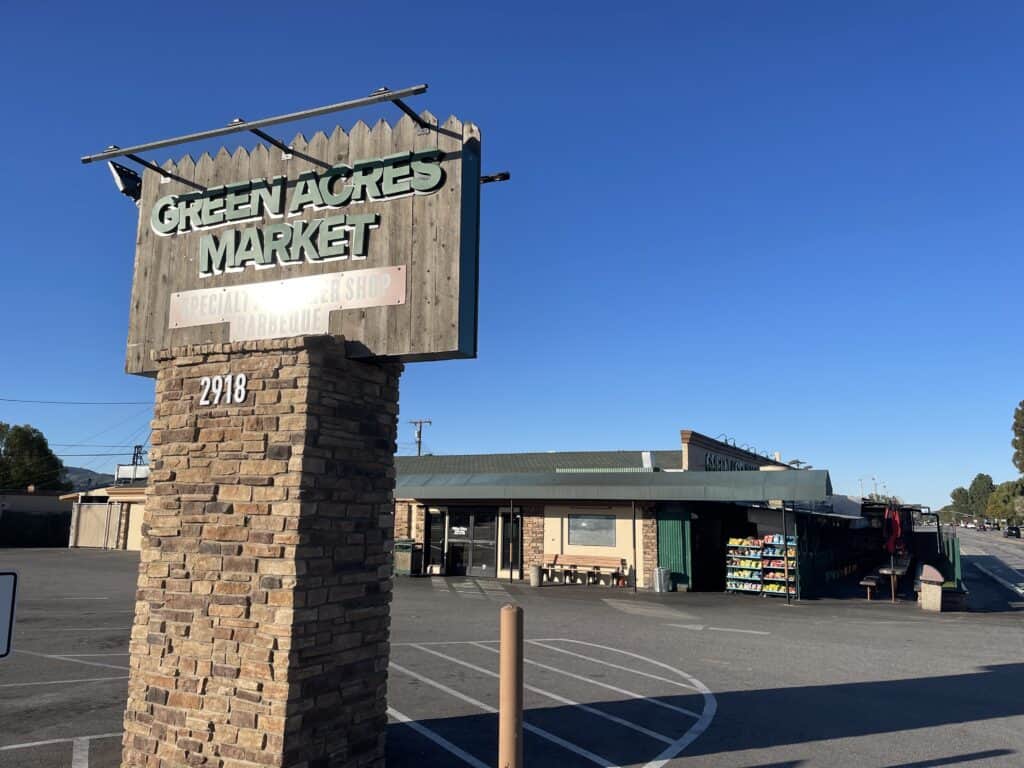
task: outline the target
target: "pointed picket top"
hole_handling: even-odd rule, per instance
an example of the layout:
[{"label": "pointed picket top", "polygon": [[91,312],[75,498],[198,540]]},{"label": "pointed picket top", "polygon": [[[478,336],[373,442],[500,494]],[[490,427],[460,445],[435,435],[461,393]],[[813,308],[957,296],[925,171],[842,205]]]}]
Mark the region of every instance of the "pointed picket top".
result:
[{"label": "pointed picket top", "polygon": [[210,180],[214,178],[215,165],[213,159],[208,152],[203,152],[196,163],[195,168],[195,178],[203,180],[203,184],[209,184]]},{"label": "pointed picket top", "polygon": [[364,121],[360,119],[350,128],[349,133],[350,141],[354,141],[357,135],[363,138],[369,135],[371,129],[369,127]]},{"label": "pointed picket top", "polygon": [[453,114],[447,118],[442,127],[446,130],[452,131],[461,134],[463,129],[463,122]]},{"label": "pointed picket top", "polygon": [[473,140],[477,142],[481,142],[481,133],[479,127],[475,124],[471,122],[467,122],[463,124],[463,143]]},{"label": "pointed picket top", "polygon": [[392,128],[392,133],[396,134],[400,132],[407,133],[416,125],[412,119],[407,115],[403,114],[395,123]]},{"label": "pointed picket top", "polygon": [[419,113],[422,121],[436,126],[438,122],[437,118],[428,110],[424,110]]},{"label": "pointed picket top", "polygon": [[328,139],[327,135],[323,131],[319,130],[310,138],[309,143],[310,145],[321,142],[326,143]]},{"label": "pointed picket top", "polygon": [[214,159],[217,164],[225,163],[231,161],[231,155],[226,148],[222,146],[218,151]]},{"label": "pointed picket top", "polygon": [[393,132],[390,123],[382,118],[373,127],[370,134],[377,146],[389,146],[391,142]]},{"label": "pointed picket top", "polygon": [[347,161],[349,144],[349,136],[340,126],[336,126],[330,137],[328,147],[328,154],[324,159],[333,164],[343,163]]},{"label": "pointed picket top", "polygon": [[238,146],[232,155],[232,161],[248,160],[249,156],[248,150],[243,146]]},{"label": "pointed picket top", "polygon": [[308,143],[303,133],[299,131],[288,144],[296,150],[305,150]]},{"label": "pointed picket top", "polygon": [[176,175],[186,180],[193,181],[195,174],[195,165],[191,156],[187,154],[177,162],[176,167],[177,168]]},{"label": "pointed picket top", "polygon": [[262,143],[258,143],[250,153],[250,162],[257,162],[266,163],[269,157],[270,150]]}]

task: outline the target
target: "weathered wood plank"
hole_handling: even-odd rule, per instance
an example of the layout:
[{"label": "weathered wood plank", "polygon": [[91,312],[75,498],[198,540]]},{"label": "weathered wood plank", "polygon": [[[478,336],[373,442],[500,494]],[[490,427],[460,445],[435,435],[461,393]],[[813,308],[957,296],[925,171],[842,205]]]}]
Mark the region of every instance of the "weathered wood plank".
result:
[{"label": "weathered wood plank", "polygon": [[[407,297],[405,304],[389,308],[387,315],[387,337],[386,354],[397,355],[410,348],[412,315],[412,298],[409,292],[412,256],[413,206],[413,195],[408,195],[391,202],[393,211],[390,215],[393,221],[389,231],[389,263],[406,266],[405,274]],[[394,126],[392,132],[392,143],[389,154],[410,150],[415,144],[416,125],[409,116],[402,116]]]},{"label": "weathered wood plank", "polygon": [[[411,355],[422,355],[430,349],[433,329],[433,303],[434,299],[432,250],[437,245],[437,224],[431,217],[436,216],[435,195],[414,195],[413,200],[413,214],[412,253],[409,274],[409,298],[412,308],[409,349]],[[420,114],[421,119],[429,126],[426,130],[418,128],[414,141],[414,151],[421,151],[438,148],[437,118],[427,110]],[[422,222],[419,227],[414,222]]]},{"label": "weathered wood plank", "polygon": [[[439,190],[435,198],[438,241],[431,251],[433,278],[433,343],[444,346],[457,347],[458,339],[459,305],[458,301],[460,280],[459,269],[461,200],[463,179],[459,170],[461,163],[448,158],[443,164],[448,174],[444,187]],[[438,148],[444,152],[446,158],[461,157],[463,141],[463,123],[451,115],[438,131]]]}]

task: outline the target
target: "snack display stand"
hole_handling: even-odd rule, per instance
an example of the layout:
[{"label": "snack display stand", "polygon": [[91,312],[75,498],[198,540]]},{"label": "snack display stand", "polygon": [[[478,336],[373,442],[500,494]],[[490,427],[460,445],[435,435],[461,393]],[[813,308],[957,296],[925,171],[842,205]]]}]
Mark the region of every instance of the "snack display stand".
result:
[{"label": "snack display stand", "polygon": [[727,546],[726,583],[726,589],[731,592],[762,593],[762,560],[763,544],[761,539],[753,538],[729,538]]},{"label": "snack display stand", "polygon": [[730,538],[727,544],[726,591],[782,596],[798,597],[798,573],[797,540],[795,536],[784,536],[780,534],[773,534],[760,538]]},{"label": "snack display stand", "polygon": [[792,536],[784,537],[780,534],[765,536],[762,552],[763,574],[762,594],[785,596],[787,588],[790,596],[797,596],[797,560],[796,537]]}]

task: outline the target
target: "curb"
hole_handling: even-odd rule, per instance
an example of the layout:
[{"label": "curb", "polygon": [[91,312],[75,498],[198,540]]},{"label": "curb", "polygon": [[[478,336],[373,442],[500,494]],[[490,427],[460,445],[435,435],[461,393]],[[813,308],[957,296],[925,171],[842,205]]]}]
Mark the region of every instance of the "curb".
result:
[{"label": "curb", "polygon": [[990,578],[1009,590],[1014,592],[1024,598],[1024,590],[999,576],[980,564],[973,563],[974,567]]}]

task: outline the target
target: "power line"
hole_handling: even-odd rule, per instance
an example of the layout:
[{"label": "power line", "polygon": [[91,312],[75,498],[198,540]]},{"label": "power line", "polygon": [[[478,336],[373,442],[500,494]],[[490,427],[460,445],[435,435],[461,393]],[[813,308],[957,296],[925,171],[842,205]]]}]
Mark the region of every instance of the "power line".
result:
[{"label": "power line", "polygon": [[79,453],[75,454],[61,453],[55,453],[59,457],[104,457],[127,456],[132,455],[132,452],[123,452],[119,453]]},{"label": "power line", "polygon": [[42,400],[18,399],[12,398],[0,397],[0,401],[17,403],[34,404],[71,405],[104,406],[152,405],[151,401],[76,401]]},{"label": "power line", "polygon": [[132,448],[134,444],[130,443],[118,444],[104,444],[82,443],[59,443],[49,442],[48,445],[52,446],[76,448]]}]

